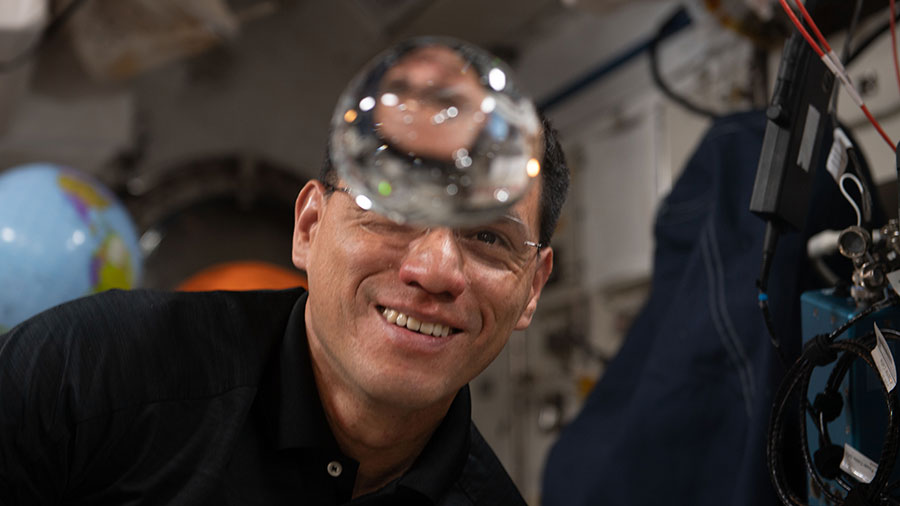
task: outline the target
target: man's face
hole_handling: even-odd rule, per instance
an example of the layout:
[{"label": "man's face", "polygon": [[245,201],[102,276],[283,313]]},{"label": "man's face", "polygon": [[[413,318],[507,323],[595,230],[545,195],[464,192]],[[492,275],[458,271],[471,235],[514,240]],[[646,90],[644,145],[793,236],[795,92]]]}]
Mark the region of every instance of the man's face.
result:
[{"label": "man's face", "polygon": [[[489,226],[456,233],[449,228],[415,229],[393,225],[373,212],[360,209],[347,194],[338,191],[327,197],[320,182],[310,181],[298,196],[293,247],[294,265],[307,271],[310,292],[306,312],[306,323],[312,357],[320,375],[341,383],[359,399],[406,409],[421,409],[453,398],[457,391],[485,368],[501,350],[513,330],[529,326],[539,295],[552,267],[552,249],[525,248],[528,252],[510,261],[488,261],[475,253],[494,237]],[[497,225],[536,242],[538,235],[539,184],[535,184]],[[429,336],[398,325],[399,314],[434,326]]]}]

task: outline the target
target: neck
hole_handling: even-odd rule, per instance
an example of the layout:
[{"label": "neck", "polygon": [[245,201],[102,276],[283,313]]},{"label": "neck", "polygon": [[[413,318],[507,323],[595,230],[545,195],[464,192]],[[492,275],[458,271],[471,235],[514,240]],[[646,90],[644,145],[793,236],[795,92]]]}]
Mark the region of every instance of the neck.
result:
[{"label": "neck", "polygon": [[[363,393],[348,387],[342,379],[327,367],[323,367],[313,358],[313,369],[317,386],[328,423],[342,452],[360,463],[353,492],[354,498],[377,490],[398,478],[409,469],[447,413],[453,398],[423,409],[400,407],[375,400]],[[315,351],[311,349],[311,356],[315,357]]]},{"label": "neck", "polygon": [[425,413],[397,414],[355,405],[345,400],[339,392],[321,393],[328,422],[343,453],[360,463],[354,489],[354,497],[375,491],[401,476],[407,471],[424,448],[446,413],[446,409],[437,414]]}]

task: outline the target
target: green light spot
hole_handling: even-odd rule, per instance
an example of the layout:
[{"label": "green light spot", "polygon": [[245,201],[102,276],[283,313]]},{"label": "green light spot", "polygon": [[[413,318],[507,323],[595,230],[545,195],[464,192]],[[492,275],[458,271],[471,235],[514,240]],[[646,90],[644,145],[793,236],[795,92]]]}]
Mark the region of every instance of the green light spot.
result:
[{"label": "green light spot", "polygon": [[378,192],[383,196],[388,196],[392,193],[392,189],[391,184],[385,181],[383,181],[379,183],[378,188]]}]

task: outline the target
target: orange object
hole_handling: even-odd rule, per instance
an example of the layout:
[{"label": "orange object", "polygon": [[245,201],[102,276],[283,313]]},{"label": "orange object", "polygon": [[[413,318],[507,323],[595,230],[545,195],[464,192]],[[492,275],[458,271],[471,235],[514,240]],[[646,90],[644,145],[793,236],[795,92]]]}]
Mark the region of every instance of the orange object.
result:
[{"label": "orange object", "polygon": [[188,278],[175,288],[180,291],[202,291],[225,290],[241,291],[263,289],[285,289],[300,286],[304,288],[308,288],[306,277],[301,271],[294,271],[275,265],[259,261],[234,261],[215,265],[204,269]]}]

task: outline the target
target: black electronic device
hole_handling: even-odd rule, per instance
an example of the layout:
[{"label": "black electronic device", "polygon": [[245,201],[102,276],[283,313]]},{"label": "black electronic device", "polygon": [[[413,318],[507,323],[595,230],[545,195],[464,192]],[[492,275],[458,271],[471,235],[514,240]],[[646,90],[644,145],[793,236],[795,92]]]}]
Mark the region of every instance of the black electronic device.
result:
[{"label": "black electronic device", "polygon": [[796,31],[788,42],[784,50],[772,99],[767,111],[767,124],[750,206],[751,211],[781,227],[787,225],[796,229],[802,228],[808,207],[814,170],[818,167],[821,140],[828,117],[828,107],[835,80],[826,66]]}]

